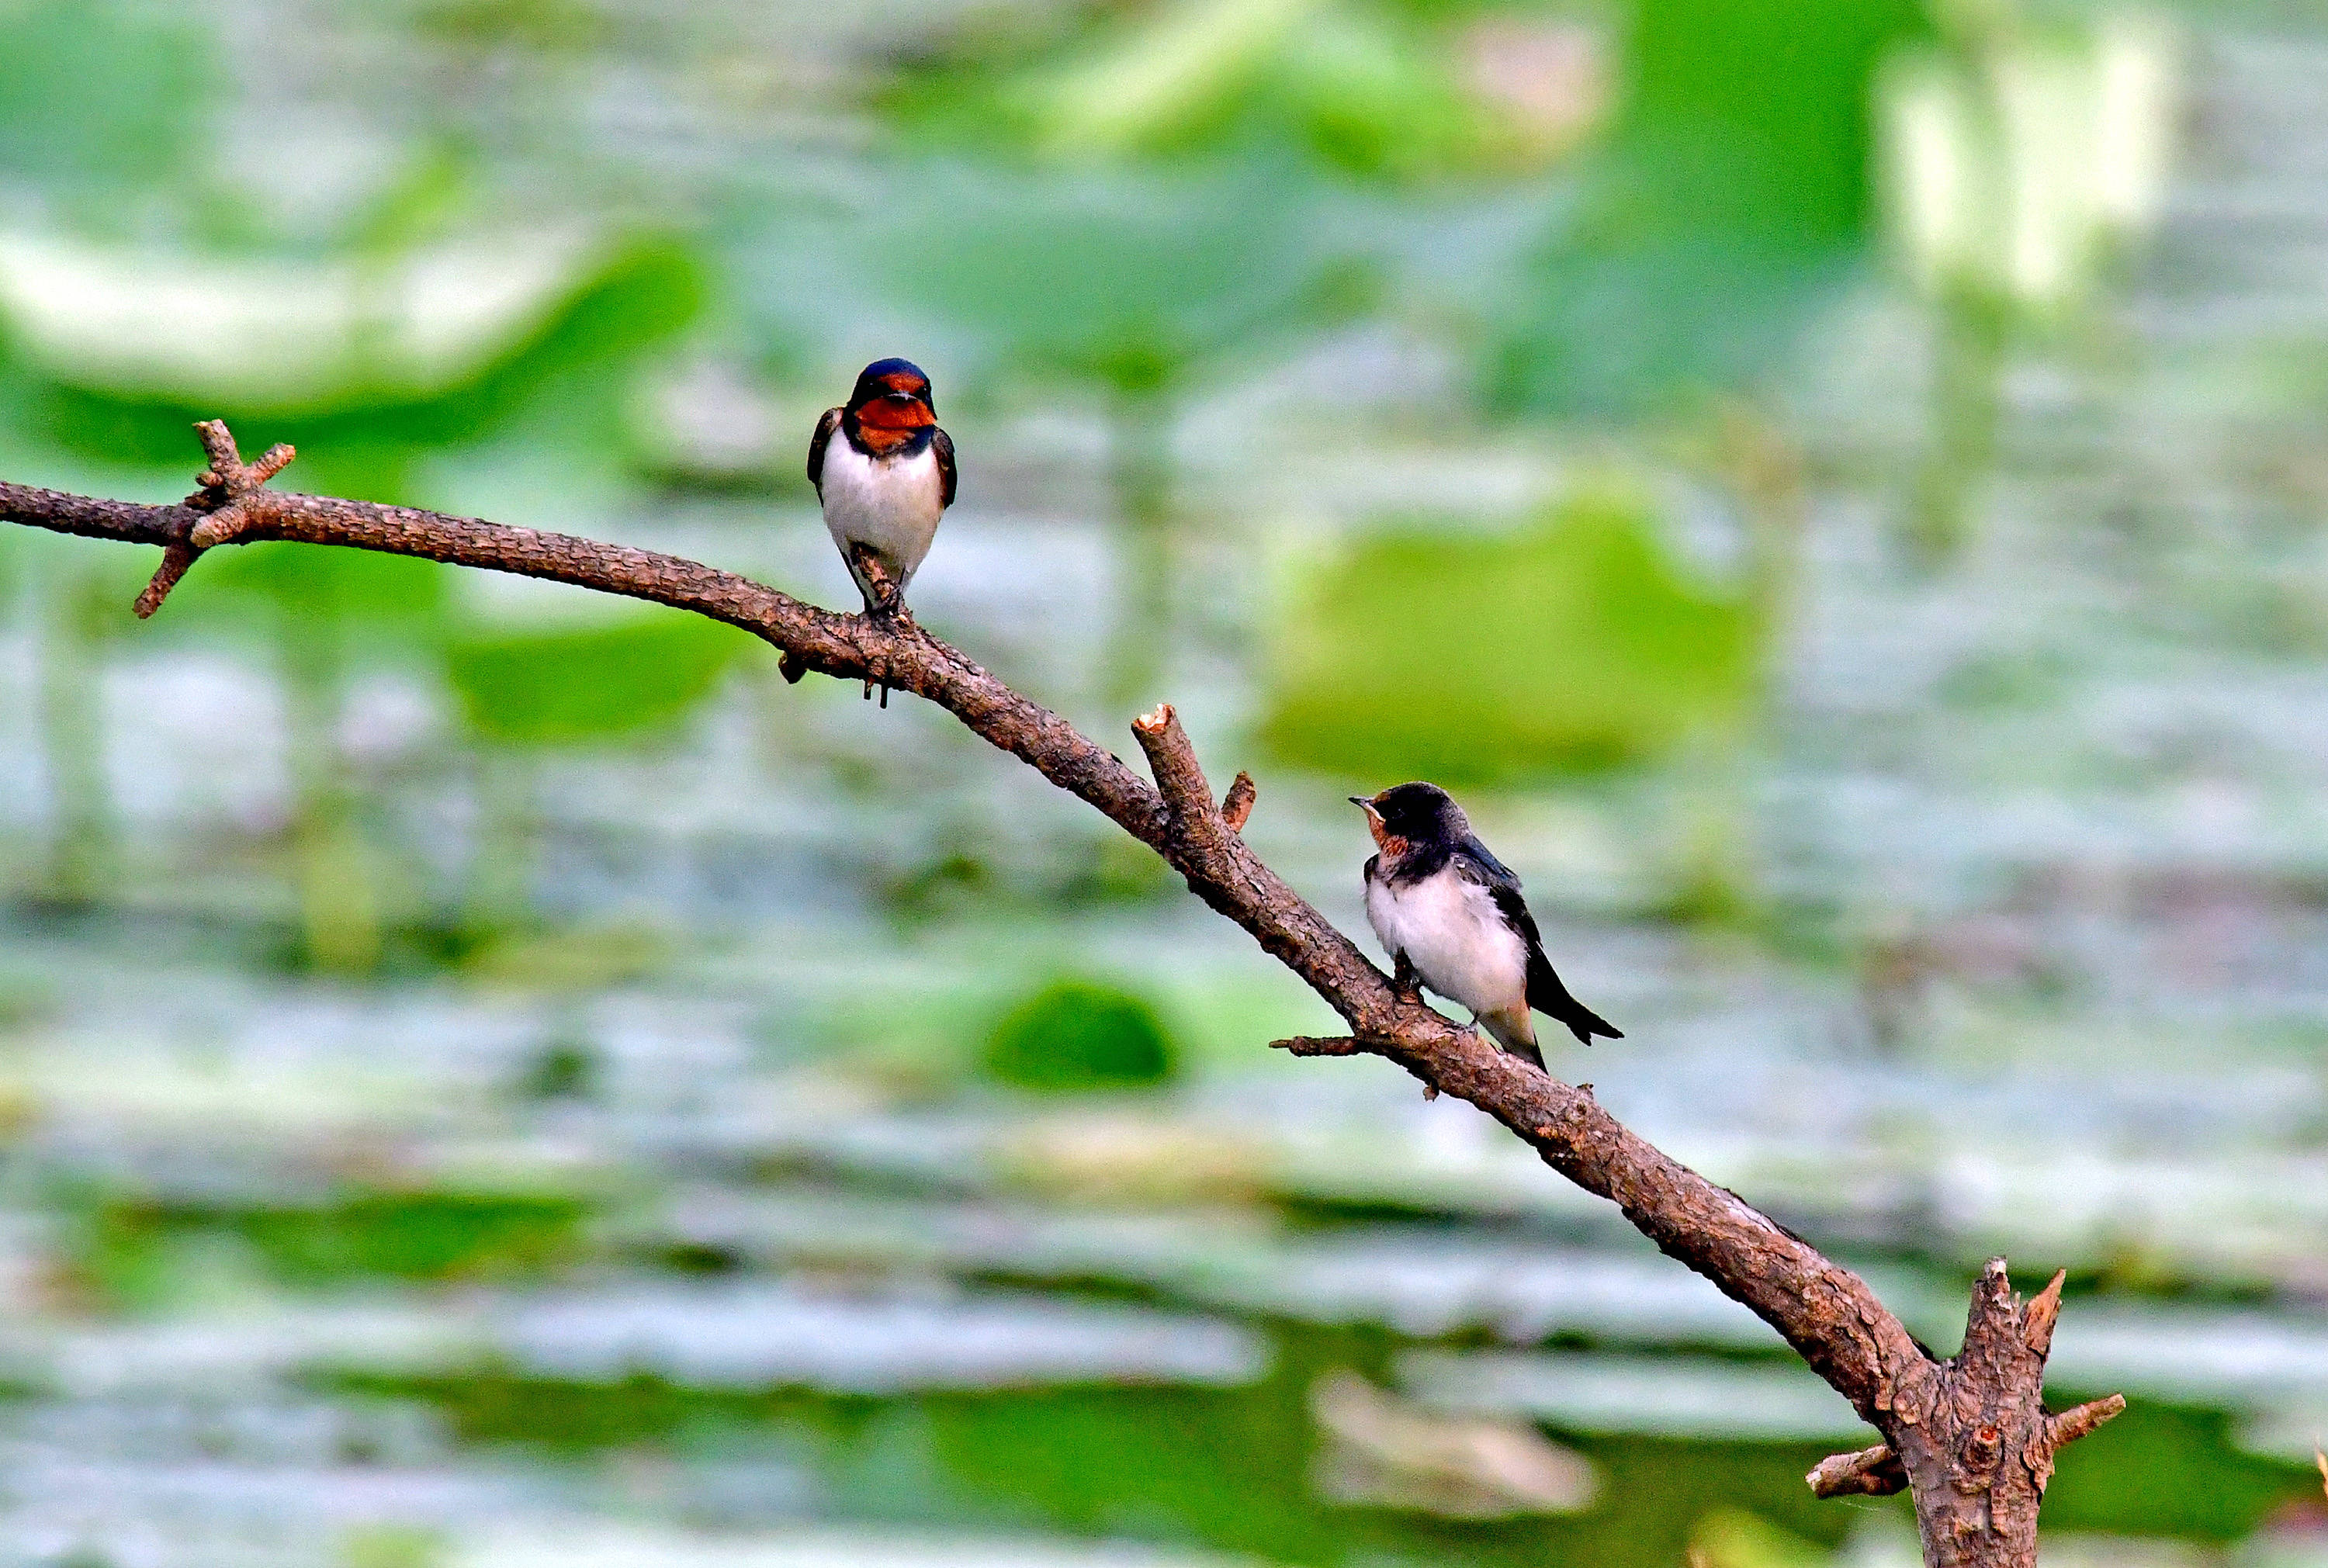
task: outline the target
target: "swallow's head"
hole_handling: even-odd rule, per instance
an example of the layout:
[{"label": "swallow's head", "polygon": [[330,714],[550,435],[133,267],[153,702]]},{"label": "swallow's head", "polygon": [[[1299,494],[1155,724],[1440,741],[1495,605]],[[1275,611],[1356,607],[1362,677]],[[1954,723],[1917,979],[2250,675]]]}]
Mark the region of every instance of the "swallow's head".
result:
[{"label": "swallow's head", "polygon": [[1350,796],[1351,801],[1366,812],[1369,828],[1379,848],[1394,856],[1403,853],[1410,845],[1460,838],[1469,831],[1468,819],[1448,793],[1434,784],[1418,781],[1387,788],[1372,797]]},{"label": "swallow's head", "polygon": [[931,384],[924,371],[903,358],[888,358],[868,364],[860,373],[846,408],[860,428],[905,436],[936,424]]}]

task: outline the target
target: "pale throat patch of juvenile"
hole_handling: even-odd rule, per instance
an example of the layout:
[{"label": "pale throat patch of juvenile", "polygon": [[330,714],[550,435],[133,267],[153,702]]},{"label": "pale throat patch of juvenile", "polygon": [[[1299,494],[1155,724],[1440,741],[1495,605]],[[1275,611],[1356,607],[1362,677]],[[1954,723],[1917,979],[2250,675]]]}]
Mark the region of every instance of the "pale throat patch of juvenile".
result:
[{"label": "pale throat patch of juvenile", "polygon": [[1365,865],[1366,905],[1370,925],[1393,959],[1400,984],[1418,984],[1471,1009],[1478,1023],[1506,1052],[1543,1068],[1532,1016],[1540,1010],[1563,1025],[1583,1045],[1599,1037],[1621,1039],[1623,1034],[1570,994],[1543,950],[1541,934],[1523,897],[1520,878],[1480,841],[1460,807],[1438,785],[1419,779],[1350,801],[1366,810],[1378,851]]}]

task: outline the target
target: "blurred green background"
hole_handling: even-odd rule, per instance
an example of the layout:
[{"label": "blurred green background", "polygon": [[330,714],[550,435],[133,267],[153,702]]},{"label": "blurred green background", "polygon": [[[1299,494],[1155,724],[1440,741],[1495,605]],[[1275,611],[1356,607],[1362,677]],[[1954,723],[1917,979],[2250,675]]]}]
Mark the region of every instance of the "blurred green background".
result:
[{"label": "blurred green background", "polygon": [[[1435,778],[1521,873],[1563,972],[1627,1038],[1554,1060],[1638,1129],[1855,1266],[1942,1349],[1981,1259],[2070,1274],[2054,1381],[2135,1408],[2069,1456],[2048,1504],[2048,1563],[2328,1564],[2314,1448],[2328,1419],[2328,16],[2262,0],[2151,7],[2008,0],[905,0],[883,8],[709,0],[14,0],[0,6],[0,476],[112,496],[183,496],[202,417],[301,454],[279,484],[672,549],[839,606],[855,603],[801,471],[809,430],[868,360],[914,357],[961,452],[962,494],[914,591],[924,623],[1119,750],[1131,714],[1171,698],[1215,772],[1262,780],[1251,841],[1347,929],[1363,934],[1353,790]],[[1800,1476],[1864,1430],[1779,1341],[1477,1115],[1375,1063],[1273,1059],[1267,1038],[1328,1024],[1320,1006],[1128,839],[934,711],[778,677],[770,650],[707,622],[545,586],[283,544],[213,553],[149,624],[128,615],[152,553],[2,528],[0,568],[0,1563],[128,1568],[236,1564],[1141,1568],[1899,1564],[1916,1560],[1903,1506],[1813,1503]]]}]

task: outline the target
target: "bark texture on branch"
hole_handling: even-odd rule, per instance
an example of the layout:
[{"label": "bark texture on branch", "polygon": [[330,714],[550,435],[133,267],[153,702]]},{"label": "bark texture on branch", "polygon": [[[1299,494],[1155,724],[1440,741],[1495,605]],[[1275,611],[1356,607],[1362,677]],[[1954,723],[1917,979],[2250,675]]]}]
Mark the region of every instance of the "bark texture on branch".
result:
[{"label": "bark texture on branch", "polygon": [[1966,1568],[2010,1560],[1995,1555],[1995,1542],[2025,1542],[2032,1563],[2039,1507],[2060,1447],[2086,1434],[2125,1407],[2117,1395],[2058,1417],[2048,1415],[2042,1400],[2042,1383],[2064,1280],[2058,1272],[2040,1294],[2024,1304],[2011,1288],[2003,1259],[1991,1260],[1975,1286],[1963,1348],[1947,1363],[1929,1363],[1884,1431],[1904,1469],[1915,1501],[1927,1563],[1937,1568]]},{"label": "bark texture on branch", "polygon": [[271,539],[361,549],[535,577],[690,610],[755,634],[780,651],[787,680],[812,671],[911,692],[941,706],[989,743],[1018,757],[1157,850],[1205,903],[1244,928],[1342,1016],[1348,1036],[1277,1042],[1296,1056],[1376,1055],[1494,1116],[1564,1177],[1614,1203],[1652,1242],[1767,1321],[1887,1440],[1884,1448],[1826,1461],[1810,1479],[1826,1497],[1912,1488],[1932,1568],[2032,1568],[2037,1505],[2058,1449],[2116,1413],[2098,1406],[2049,1417],[2038,1397],[2060,1281],[2024,1306],[2011,1291],[2002,1261],[1990,1263],[1975,1291],[1964,1352],[1937,1363],[1859,1278],[1630,1131],[1580,1088],[1524,1064],[1407,994],[1261,860],[1241,836],[1255,792],[1244,774],[1217,804],[1188,737],[1168,703],[1133,724],[1155,784],[1054,714],[1009,687],[904,615],[877,618],[824,611],[734,574],[669,555],[407,508],[264,489],[292,454],[284,446],[244,465],[222,424],[198,427],[211,462],[201,493],[178,506],[136,505],[0,483],[0,518],[70,534],[163,547],[165,559],[138,607],[150,614],[204,548]]}]

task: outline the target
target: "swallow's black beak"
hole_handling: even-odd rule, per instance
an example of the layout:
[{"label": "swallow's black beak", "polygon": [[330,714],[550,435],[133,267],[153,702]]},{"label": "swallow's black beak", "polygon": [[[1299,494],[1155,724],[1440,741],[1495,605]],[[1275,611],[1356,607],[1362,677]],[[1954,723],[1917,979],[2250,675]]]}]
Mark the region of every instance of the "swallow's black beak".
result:
[{"label": "swallow's black beak", "polygon": [[1350,803],[1364,809],[1371,807],[1371,803],[1366,797],[1353,796],[1347,797]]}]

